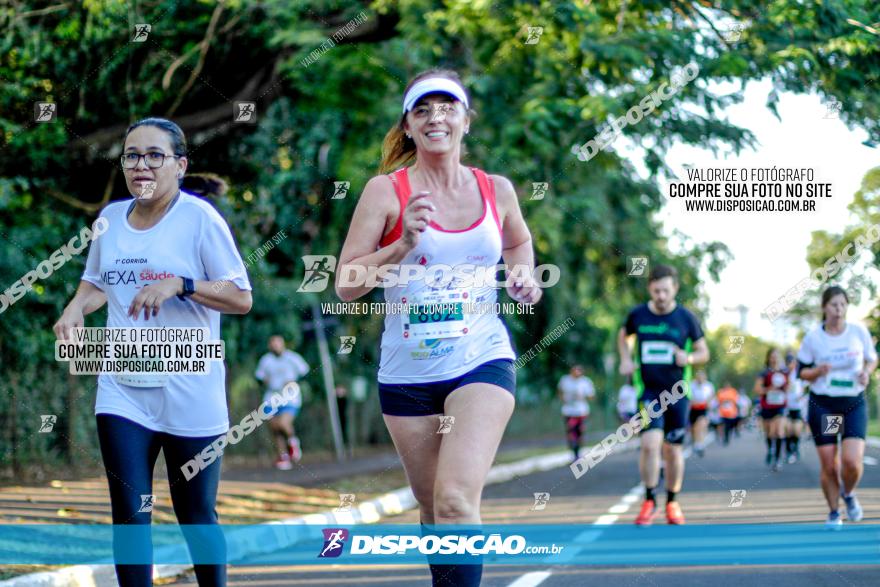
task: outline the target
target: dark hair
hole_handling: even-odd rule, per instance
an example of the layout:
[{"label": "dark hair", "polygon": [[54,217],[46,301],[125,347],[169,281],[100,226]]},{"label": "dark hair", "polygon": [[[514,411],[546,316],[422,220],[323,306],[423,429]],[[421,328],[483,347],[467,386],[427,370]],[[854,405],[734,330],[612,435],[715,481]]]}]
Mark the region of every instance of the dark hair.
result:
[{"label": "dark hair", "polygon": [[821,298],[822,318],[823,323],[826,319],[825,315],[824,306],[834,297],[838,295],[843,295],[847,303],[849,303],[849,299],[845,290],[838,286],[830,286],[824,290]]},{"label": "dark hair", "polygon": [[[407,113],[403,113],[396,124],[387,132],[382,144],[382,156],[379,168],[379,173],[387,173],[407,164],[415,158],[416,152],[415,142],[405,134],[404,125]],[[432,68],[418,73],[407,85],[404,91],[404,96],[414,84],[425,78],[432,77],[442,77],[447,78],[457,83],[464,89],[464,85],[459,76],[454,70],[439,68]],[[473,119],[477,113],[472,109],[468,109],[467,113]],[[466,147],[462,145],[461,155],[467,155]],[[465,94],[468,98],[469,104],[471,101],[465,88]]]},{"label": "dark hair", "polygon": [[778,350],[774,347],[770,347],[767,352],[765,356],[765,367],[770,367],[770,358],[773,353],[777,351]]},{"label": "dark hair", "polygon": [[670,276],[677,285],[678,282],[678,272],[674,267],[667,265],[660,264],[653,267],[649,275],[649,282],[653,282]]},{"label": "dark hair", "polygon": [[[228,185],[224,180],[215,174],[207,173],[187,174],[179,180],[179,187],[186,192],[205,197],[222,197],[228,190]],[[149,117],[140,120],[129,126],[125,134],[125,139],[135,129],[144,126],[150,126],[161,129],[168,135],[174,155],[178,157],[187,157],[187,145],[185,136],[181,128],[175,123],[167,119],[156,117]]]}]

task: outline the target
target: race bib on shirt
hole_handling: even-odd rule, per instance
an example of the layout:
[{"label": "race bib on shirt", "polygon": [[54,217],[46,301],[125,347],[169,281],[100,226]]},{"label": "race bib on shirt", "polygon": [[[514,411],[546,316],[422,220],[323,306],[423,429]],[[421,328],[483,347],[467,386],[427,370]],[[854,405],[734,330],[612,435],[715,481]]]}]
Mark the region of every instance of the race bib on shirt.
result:
[{"label": "race bib on shirt", "polygon": [[766,400],[767,404],[774,405],[784,405],[786,402],[786,395],[784,391],[778,390],[769,390],[766,395]]},{"label": "race bib on shirt", "polygon": [[839,392],[852,392],[857,386],[857,374],[850,370],[831,370],[828,375],[828,383],[831,388],[832,389]]},{"label": "race bib on shirt", "polygon": [[132,371],[141,371],[137,373],[123,374],[114,374],[114,377],[118,383],[132,387],[147,388],[164,388],[167,384],[170,374],[159,372],[150,372],[154,369],[158,369],[161,360],[154,358],[134,358],[128,360],[135,362],[138,366]]},{"label": "race bib on shirt", "polygon": [[449,290],[431,291],[415,296],[411,299],[402,298],[402,302],[408,305],[402,315],[403,338],[413,340],[460,337],[469,334],[469,323],[468,316],[464,311],[464,304],[471,302],[470,293],[465,289],[451,289]]},{"label": "race bib on shirt", "polygon": [[676,348],[674,343],[667,341],[645,341],[641,343],[641,365],[658,364],[669,365],[674,363],[674,352]]}]

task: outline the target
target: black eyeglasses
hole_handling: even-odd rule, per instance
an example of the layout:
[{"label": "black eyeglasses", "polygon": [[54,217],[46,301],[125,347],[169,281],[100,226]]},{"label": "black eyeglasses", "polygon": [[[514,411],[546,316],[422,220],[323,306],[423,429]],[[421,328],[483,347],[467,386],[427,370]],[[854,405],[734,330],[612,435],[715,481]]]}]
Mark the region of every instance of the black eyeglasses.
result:
[{"label": "black eyeglasses", "polygon": [[178,158],[181,156],[173,155],[167,155],[164,153],[156,151],[151,151],[144,154],[132,153],[125,153],[120,158],[123,169],[133,169],[137,167],[139,160],[143,157],[148,168],[155,169],[163,166],[166,158]]}]

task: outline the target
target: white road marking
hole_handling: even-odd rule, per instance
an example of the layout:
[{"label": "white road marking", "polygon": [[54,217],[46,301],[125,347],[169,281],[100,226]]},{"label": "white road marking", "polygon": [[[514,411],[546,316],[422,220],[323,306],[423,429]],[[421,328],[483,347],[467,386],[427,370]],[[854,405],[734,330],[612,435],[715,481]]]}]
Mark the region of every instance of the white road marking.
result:
[{"label": "white road marking", "polygon": [[508,585],[508,587],[535,587],[543,583],[546,579],[550,577],[552,573],[549,571],[537,571],[525,574],[518,578],[513,582]]},{"label": "white road marking", "polygon": [[874,466],[878,465],[879,460],[875,458],[864,454],[863,459],[863,463],[866,465]]}]

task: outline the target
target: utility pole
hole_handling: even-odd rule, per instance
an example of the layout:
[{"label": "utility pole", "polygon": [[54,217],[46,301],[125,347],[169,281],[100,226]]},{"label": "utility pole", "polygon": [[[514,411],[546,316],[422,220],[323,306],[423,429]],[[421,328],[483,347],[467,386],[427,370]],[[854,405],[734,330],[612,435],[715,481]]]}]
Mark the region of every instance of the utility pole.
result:
[{"label": "utility pole", "polygon": [[311,310],[312,316],[310,325],[305,326],[305,329],[314,330],[318,346],[329,416],[337,461],[344,461],[345,457],[335,391],[335,385],[332,366],[325,329],[330,324],[324,321],[318,302],[311,302]]},{"label": "utility pole", "polygon": [[739,314],[739,323],[738,327],[741,333],[745,333],[747,330],[747,317],[749,308],[741,303],[740,305],[729,307],[725,307],[724,310],[730,312]]}]

